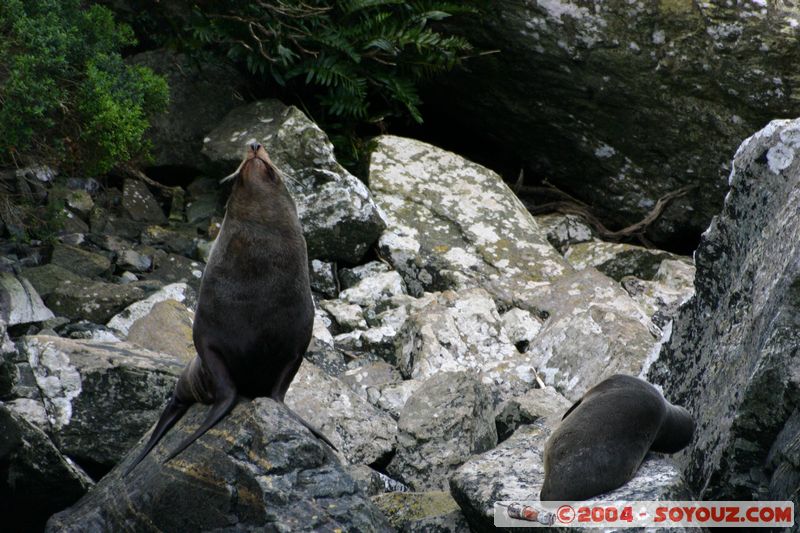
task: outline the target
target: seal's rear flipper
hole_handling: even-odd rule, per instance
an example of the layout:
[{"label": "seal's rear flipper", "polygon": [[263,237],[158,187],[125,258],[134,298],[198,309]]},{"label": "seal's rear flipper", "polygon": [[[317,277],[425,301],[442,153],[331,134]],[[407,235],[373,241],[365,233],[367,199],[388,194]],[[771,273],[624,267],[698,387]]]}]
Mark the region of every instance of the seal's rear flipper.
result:
[{"label": "seal's rear flipper", "polygon": [[190,436],[183,441],[163,462],[166,463],[179,454],[215,425],[231,411],[237,402],[237,396],[234,390],[231,395],[221,398],[213,404],[206,418],[199,428]]},{"label": "seal's rear flipper", "polygon": [[174,394],[170,401],[164,410],[147,444],[142,451],[125,471],[123,477],[127,476],[144,458],[157,444],[168,430],[174,426],[186,412],[191,403],[187,403],[180,401]]},{"label": "seal's rear flipper", "polygon": [[316,437],[324,442],[335,451],[339,451],[331,442],[328,438],[312,425],[306,421],[296,413],[287,406],[283,404],[286,409],[290,415],[303,425]]}]

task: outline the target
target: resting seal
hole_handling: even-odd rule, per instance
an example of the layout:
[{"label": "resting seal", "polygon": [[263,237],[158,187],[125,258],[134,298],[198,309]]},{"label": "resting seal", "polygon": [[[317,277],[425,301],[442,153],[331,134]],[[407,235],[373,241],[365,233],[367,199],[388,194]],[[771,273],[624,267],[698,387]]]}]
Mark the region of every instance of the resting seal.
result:
[{"label": "resting seal", "polygon": [[656,388],[644,381],[631,376],[613,375],[592,388],[566,412],[559,426],[550,436],[545,446],[544,455],[545,478],[540,497],[541,501],[576,501],[588,499],[619,487],[631,479],[638,469],[648,451],[674,453],[688,445],[694,433],[695,423],[685,409],[668,403]]},{"label": "resting seal", "polygon": [[[227,178],[234,181],[223,222],[202,278],[193,328],[193,340],[198,354],[185,368],[146,446],[126,470],[126,475],[148,454],[164,435],[194,403],[212,404],[206,418],[199,428],[166,457],[165,462],[177,455],[229,413],[239,398],[269,397],[281,403],[299,367],[311,338],[314,316],[314,308],[309,283],[306,245],[294,203],[278,171],[261,145],[253,142],[238,170]],[[332,445],[325,437],[294,413],[288,411],[327,444]]]}]

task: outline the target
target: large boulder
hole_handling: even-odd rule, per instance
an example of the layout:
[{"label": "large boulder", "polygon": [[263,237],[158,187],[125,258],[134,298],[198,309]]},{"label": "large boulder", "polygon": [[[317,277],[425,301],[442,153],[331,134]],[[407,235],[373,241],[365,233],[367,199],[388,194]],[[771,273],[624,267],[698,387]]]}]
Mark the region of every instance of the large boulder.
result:
[{"label": "large boulder", "polygon": [[99,465],[107,469],[116,464],[158,417],[165,401],[169,398],[184,364],[173,357],[148,351],[125,343],[109,343],[68,339],[43,335],[23,337],[21,349],[33,372],[44,406],[51,433],[58,448],[81,464]]},{"label": "large boulder", "polygon": [[310,258],[324,259],[349,263],[357,263],[383,230],[385,223],[366,187],[336,161],[331,143],[325,133],[295,106],[287,106],[276,100],[262,100],[233,109],[205,138],[202,154],[209,162],[209,169],[221,176],[229,174],[240,165],[247,142],[258,141],[264,145],[277,167],[288,176],[287,186],[294,196],[306,239]]},{"label": "large boulder", "polygon": [[674,202],[656,223],[650,236],[664,243],[700,234],[719,209],[725,193],[729,159],[741,140],[775,116],[797,116],[800,108],[796,95],[800,8],[791,3],[742,3],[650,1],[634,3],[623,0],[589,3],[570,0],[498,0],[485,15],[454,24],[454,31],[467,35],[479,50],[499,50],[468,61],[462,71],[443,78],[424,96],[433,116],[439,112],[449,131],[456,131],[473,146],[479,145],[484,156],[509,167],[514,176],[521,165],[529,168],[623,224],[639,220],[662,194],[690,183],[701,184],[692,194]]},{"label": "large boulder", "polygon": [[141,530],[182,531],[198,530],[341,531],[383,532],[392,530],[385,518],[359,489],[328,448],[314,437],[289,414],[284,407],[270,399],[258,399],[237,405],[231,414],[170,462],[163,463],[164,457],[201,424],[208,410],[206,406],[195,405],[179,423],[169,431],[158,446],[124,479],[120,471],[129,465],[137,449],[117,468],[99,482],[96,487],[74,506],[50,519],[46,531],[57,532]]},{"label": "large boulder", "polygon": [[497,174],[457,155],[416,140],[392,136],[381,136],[374,140],[370,158],[369,184],[378,204],[387,214],[390,225],[379,241],[380,251],[404,277],[410,293],[418,296],[423,292],[478,286],[484,287],[497,299],[511,304],[516,299],[523,300],[540,285],[571,270],[547,239],[545,234],[518,199]]},{"label": "large boulder", "polygon": [[800,120],[777,120],[742,143],[734,158],[729,191],[723,210],[703,236],[696,254],[695,296],[682,307],[658,358],[649,372],[651,379],[663,385],[666,397],[690,410],[698,425],[691,445],[676,458],[703,499],[766,499],[798,501],[798,484],[791,479],[800,479],[795,443],[800,436],[795,414],[800,407],[798,363],[800,356],[800,247]]},{"label": "large boulder", "polygon": [[170,167],[181,166],[197,169],[201,167],[197,154],[202,147],[204,135],[216,126],[229,110],[241,103],[240,93],[245,86],[243,78],[233,66],[220,61],[197,61],[185,55],[164,49],[142,52],[129,59],[133,64],[149,67],[158,74],[166,77],[170,92],[170,102],[167,112],[151,118],[148,134],[152,145],[153,165]]},{"label": "large boulder", "polygon": [[43,321],[54,317],[52,311],[46,307],[36,290],[27,279],[8,272],[0,272],[0,321],[8,325],[13,325]]}]

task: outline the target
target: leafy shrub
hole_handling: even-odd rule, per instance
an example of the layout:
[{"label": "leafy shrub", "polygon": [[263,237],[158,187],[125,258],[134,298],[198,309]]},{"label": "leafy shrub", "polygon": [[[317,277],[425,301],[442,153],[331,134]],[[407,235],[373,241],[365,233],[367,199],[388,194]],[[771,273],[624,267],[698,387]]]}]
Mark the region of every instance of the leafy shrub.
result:
[{"label": "leafy shrub", "polygon": [[[434,27],[435,23],[457,13],[474,13],[480,1],[452,2],[425,0],[409,2],[394,0],[286,0],[277,2],[197,1],[190,23],[195,38],[201,42],[221,45],[232,59],[243,62],[251,73],[273,78],[277,83],[301,94],[311,92],[316,98],[317,119],[328,125],[338,120],[347,123],[382,120],[388,116],[408,116],[422,123],[417,86],[422,79],[452,68],[471,47],[464,37],[446,35]],[[312,92],[303,88],[312,86]]]},{"label": "leafy shrub", "polygon": [[84,6],[80,0],[1,0],[0,5],[0,143],[0,163],[5,164],[33,158],[41,162],[61,161],[63,166],[79,168],[87,172],[106,172],[115,162],[124,161],[143,154],[148,146],[141,140],[148,125],[147,115],[166,109],[168,94],[166,82],[146,68],[125,65],[119,50],[136,42],[132,31],[127,25],[115,23],[111,11],[98,5]]}]

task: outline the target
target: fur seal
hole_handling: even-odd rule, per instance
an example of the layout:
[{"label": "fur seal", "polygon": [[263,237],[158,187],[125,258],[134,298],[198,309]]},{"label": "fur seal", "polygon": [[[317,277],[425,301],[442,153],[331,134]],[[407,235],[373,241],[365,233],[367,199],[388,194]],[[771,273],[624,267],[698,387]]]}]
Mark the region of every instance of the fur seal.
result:
[{"label": "fur seal", "polygon": [[[125,476],[149,453],[166,433],[185,413],[191,405],[198,402],[212,405],[202,425],[168,455],[165,462],[176,456],[228,414],[240,398],[269,397],[281,403],[300,365],[311,338],[314,316],[314,306],[309,285],[307,250],[294,202],[283,181],[283,177],[260,144],[252,143],[236,172],[223,180],[234,180],[222,225],[202,277],[193,329],[193,340],[198,354],[185,368],[146,446],[125,471]],[[289,409],[290,414],[331,447],[330,441]]]},{"label": "fur seal", "polygon": [[545,479],[540,496],[541,501],[578,501],[588,499],[622,486],[634,476],[648,451],[675,453],[690,443],[696,425],[686,409],[670,404],[654,386],[638,378],[619,374],[612,376],[593,387],[565,413],[560,424],[547,440],[544,452]]}]

